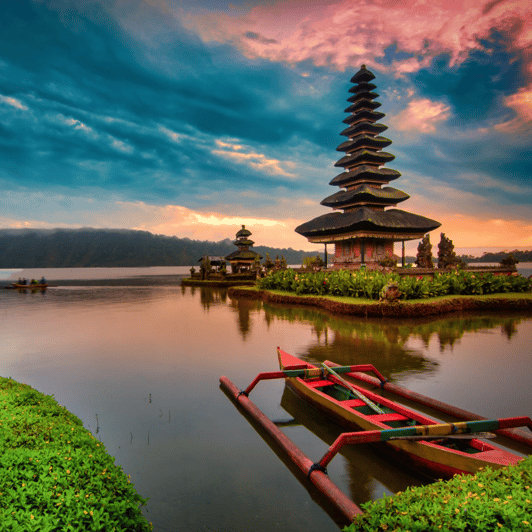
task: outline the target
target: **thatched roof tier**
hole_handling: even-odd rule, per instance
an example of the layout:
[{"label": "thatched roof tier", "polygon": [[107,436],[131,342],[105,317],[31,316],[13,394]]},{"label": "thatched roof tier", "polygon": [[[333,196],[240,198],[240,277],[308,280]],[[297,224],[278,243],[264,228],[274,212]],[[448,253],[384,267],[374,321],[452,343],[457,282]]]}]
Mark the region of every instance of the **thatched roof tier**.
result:
[{"label": "thatched roof tier", "polygon": [[253,246],[254,242],[253,240],[243,238],[239,238],[232,243],[235,245],[241,247],[248,246],[246,247]]},{"label": "thatched roof tier", "polygon": [[397,189],[390,187],[378,188],[366,184],[362,184],[350,190],[342,190],[328,197],[321,201],[321,205],[338,209],[340,208],[348,210],[349,206],[355,207],[358,205],[362,206],[369,204],[383,206],[391,206],[406,200],[411,196]]},{"label": "thatched roof tier", "polygon": [[350,152],[363,148],[369,148],[377,150],[383,149],[392,144],[392,141],[386,137],[365,135],[358,135],[340,144],[336,149],[337,151]]},{"label": "thatched roof tier", "polygon": [[347,99],[348,102],[355,103],[358,101],[362,100],[366,100],[371,101],[379,97],[379,94],[376,93],[371,91],[358,91],[357,93]]},{"label": "thatched roof tier", "polygon": [[218,266],[225,262],[225,258],[221,256],[213,256],[207,255],[209,256],[202,256],[198,261],[198,262],[202,262],[205,258],[206,257],[208,258],[211,265],[214,266]]},{"label": "thatched roof tier", "polygon": [[383,124],[378,124],[368,121],[363,121],[353,125],[348,128],[344,129],[340,134],[344,136],[351,137],[360,134],[373,134],[377,135],[383,132],[389,128]]},{"label": "thatched roof tier", "polygon": [[354,103],[343,111],[346,112],[353,113],[357,113],[364,109],[374,110],[380,107],[382,103],[378,102],[364,99],[360,99],[360,100]]},{"label": "thatched roof tier", "polygon": [[375,79],[375,75],[369,70],[367,69],[365,65],[362,65],[360,70],[350,79],[351,83],[357,84],[371,81],[371,80]]},{"label": "thatched roof tier", "polygon": [[243,250],[239,249],[226,256],[225,259],[229,261],[235,261],[239,260],[246,261],[254,261],[257,256],[259,260],[263,257],[258,253],[251,250]]},{"label": "thatched roof tier", "polygon": [[350,115],[343,120],[343,123],[351,125],[355,122],[358,122],[363,120],[367,120],[372,122],[376,122],[384,117],[385,113],[374,111],[368,109],[362,108],[355,114]]},{"label": "thatched roof tier", "polygon": [[345,187],[357,183],[366,183],[385,184],[400,177],[402,175],[396,170],[385,168],[377,168],[373,166],[366,165],[362,165],[348,172],[344,172],[338,175],[330,181],[329,185],[341,186]]},{"label": "thatched roof tier", "polygon": [[350,168],[356,165],[382,165],[394,160],[395,156],[387,152],[377,152],[364,149],[356,151],[350,155],[341,158],[334,166],[339,167]]},{"label": "thatched roof tier", "polygon": [[236,233],[236,237],[238,238],[243,237],[248,237],[252,234],[249,230],[245,228],[245,225],[242,225],[242,228]]},{"label": "thatched roof tier", "polygon": [[379,211],[366,207],[361,207],[354,211],[341,213],[337,212],[329,213],[316,218],[297,227],[295,231],[304,236],[311,242],[324,243],[363,237],[369,237],[391,239],[396,241],[421,238],[428,232],[437,228],[442,224],[431,219],[404,211],[396,209],[392,209],[384,211]]},{"label": "thatched roof tier", "polygon": [[348,92],[356,94],[363,92],[370,92],[377,88],[376,84],[371,83],[363,82],[350,88]]}]

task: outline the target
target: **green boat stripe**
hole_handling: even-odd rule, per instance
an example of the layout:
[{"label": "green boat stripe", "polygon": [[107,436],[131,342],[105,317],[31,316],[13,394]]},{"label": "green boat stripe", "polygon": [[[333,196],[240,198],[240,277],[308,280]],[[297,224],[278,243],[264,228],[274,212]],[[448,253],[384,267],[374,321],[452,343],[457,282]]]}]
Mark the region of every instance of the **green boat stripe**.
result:
[{"label": "green boat stripe", "polygon": [[[288,377],[313,377],[317,376],[321,374],[321,368],[309,368],[307,369],[296,369],[292,370],[288,369],[283,370],[284,374]],[[333,368],[336,373],[346,373],[351,372],[351,366],[339,366]]]},{"label": "green boat stripe", "polygon": [[439,435],[469,433],[493,431],[499,428],[499,420],[481,420],[477,421],[460,422],[444,424],[430,425],[425,425],[393,429],[381,430],[381,441],[387,441],[391,438],[420,435]]}]

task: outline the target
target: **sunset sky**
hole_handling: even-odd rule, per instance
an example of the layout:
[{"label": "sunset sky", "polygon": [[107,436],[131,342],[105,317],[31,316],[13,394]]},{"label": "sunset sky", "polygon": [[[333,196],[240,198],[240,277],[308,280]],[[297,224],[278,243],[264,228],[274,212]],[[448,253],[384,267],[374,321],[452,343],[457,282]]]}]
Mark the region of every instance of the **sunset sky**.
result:
[{"label": "sunset sky", "polygon": [[398,207],[440,221],[443,226],[430,235],[435,246],[442,231],[460,248],[532,249],[532,8],[531,0],[310,0],[300,1],[218,0],[211,2],[181,0],[1,0],[0,13],[0,228],[110,227],[148,230],[154,233],[214,241],[233,237],[243,223],[252,231],[256,245],[322,251],[323,245],[310,244],[293,230],[299,224],[331,211],[319,202],[339,189],[328,184],[339,171],[333,164],[343,155],[335,150],[341,142],[351,76],[364,64],[373,72],[392,145],[385,150],[397,156],[387,167],[401,171],[402,177],[391,184],[412,197]]}]

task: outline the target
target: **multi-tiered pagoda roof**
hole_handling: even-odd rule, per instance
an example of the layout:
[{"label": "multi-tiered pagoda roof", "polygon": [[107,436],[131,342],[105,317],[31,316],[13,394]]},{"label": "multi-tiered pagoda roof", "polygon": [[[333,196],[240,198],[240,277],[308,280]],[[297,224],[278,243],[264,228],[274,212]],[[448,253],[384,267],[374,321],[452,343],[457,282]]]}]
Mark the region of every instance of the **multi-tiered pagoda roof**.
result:
[{"label": "multi-tiered pagoda roof", "polygon": [[343,168],[343,172],[339,174],[330,181],[331,185],[340,187],[341,190],[323,200],[321,204],[336,210],[298,226],[295,230],[313,242],[329,243],[360,238],[368,238],[396,241],[417,239],[440,226],[439,222],[395,208],[400,203],[408,199],[409,195],[393,187],[385,186],[402,175],[398,171],[383,167],[395,159],[394,155],[383,150],[392,144],[391,140],[381,135],[388,127],[377,122],[386,116],[377,109],[382,105],[375,100],[380,96],[374,92],[376,85],[370,82],[376,77],[364,66],[350,79],[354,86],[348,91],[352,94],[348,99],[351,105],[344,110],[350,115],[343,120],[348,127],[340,133],[349,139],[338,145],[337,151],[346,153],[336,162],[335,167]]},{"label": "multi-tiered pagoda roof", "polygon": [[236,239],[234,244],[238,249],[224,258],[232,264],[235,263],[252,264],[256,258],[260,259],[263,257],[258,253],[249,249],[255,243],[249,238],[252,234],[243,224],[242,227],[236,234]]}]

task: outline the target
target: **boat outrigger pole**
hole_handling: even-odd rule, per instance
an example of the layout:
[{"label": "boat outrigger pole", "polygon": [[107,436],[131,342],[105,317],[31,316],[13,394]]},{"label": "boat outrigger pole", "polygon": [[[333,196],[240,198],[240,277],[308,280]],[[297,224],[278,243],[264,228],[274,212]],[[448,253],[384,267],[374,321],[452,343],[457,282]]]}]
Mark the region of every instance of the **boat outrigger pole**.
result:
[{"label": "boat outrigger pole", "polygon": [[490,434],[484,432],[521,427],[527,427],[532,431],[532,421],[530,417],[520,417],[450,423],[430,425],[423,425],[382,430],[347,432],[341,434],[329,448],[323,457],[314,464],[314,468],[324,471],[327,466],[334,457],[345,445],[382,442],[397,440],[429,440],[462,437],[491,438]]},{"label": "boat outrigger pole", "polygon": [[240,394],[248,396],[255,386],[262,380],[270,380],[282,378],[293,378],[300,377],[304,378],[317,377],[325,377],[326,373],[334,374],[340,380],[340,373],[363,372],[370,371],[374,373],[383,387],[387,381],[374,366],[366,363],[361,365],[345,366],[337,366],[332,369],[324,364],[322,368],[315,368],[309,369],[304,367],[287,370],[268,372],[263,372],[259,373],[246,389],[241,391]]},{"label": "boat outrigger pole", "polygon": [[[251,418],[260,425],[298,469],[304,474],[317,489],[342,516],[346,524],[350,524],[356,515],[363,513],[361,509],[335,485],[325,472],[314,469],[312,461],[247,397],[247,393],[240,391],[227,377],[223,376],[220,379],[220,386],[234,401],[238,403]],[[254,383],[269,378],[275,378],[272,373],[282,373],[284,378],[284,372],[273,372],[260,379],[255,379]],[[252,390],[251,384],[247,390]]]}]

